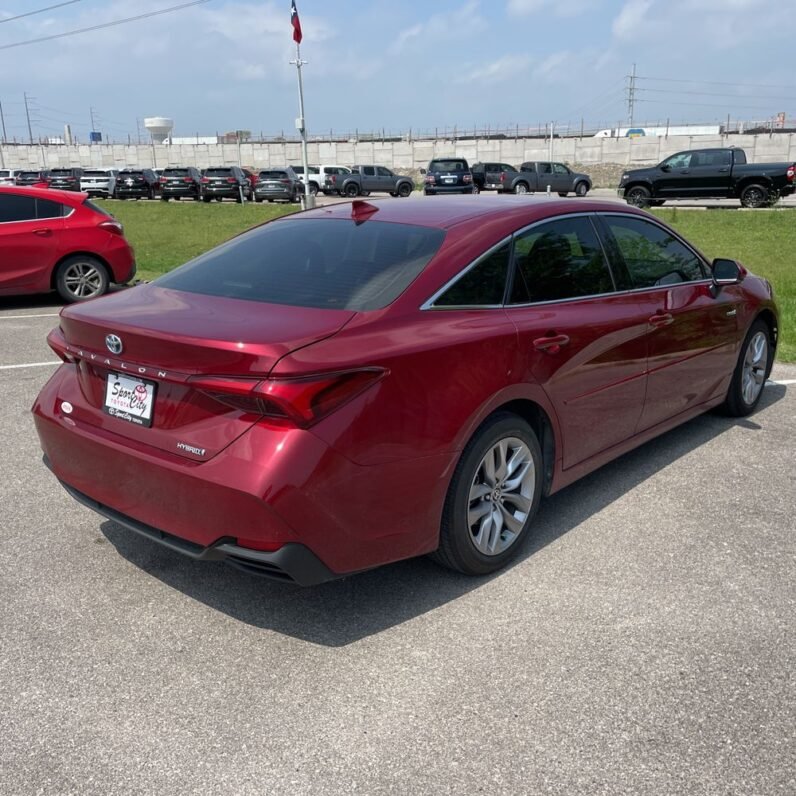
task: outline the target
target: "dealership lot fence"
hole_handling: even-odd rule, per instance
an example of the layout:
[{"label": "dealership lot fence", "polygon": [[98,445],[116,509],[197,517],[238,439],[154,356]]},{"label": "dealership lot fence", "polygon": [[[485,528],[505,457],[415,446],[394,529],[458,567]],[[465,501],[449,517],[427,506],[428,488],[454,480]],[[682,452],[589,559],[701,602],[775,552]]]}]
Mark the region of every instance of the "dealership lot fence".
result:
[{"label": "dealership lot fence", "polygon": [[[453,155],[467,158],[470,162],[491,161],[518,164],[527,160],[554,160],[587,165],[605,163],[639,165],[656,163],[669,155],[682,150],[713,147],[736,146],[744,148],[751,162],[796,161],[796,133],[776,134],[610,138],[580,137],[554,139],[532,138],[502,139],[449,139],[402,141],[314,142],[308,145],[310,163],[371,163],[402,171],[412,171],[425,167],[432,158]],[[301,163],[300,144],[287,142],[243,143],[151,145],[98,144],[92,145],[34,145],[8,144],[0,146],[0,168],[21,169],[71,167],[96,168],[120,168],[124,167],[163,168],[170,165],[195,166],[200,168],[242,164],[256,169]]]}]

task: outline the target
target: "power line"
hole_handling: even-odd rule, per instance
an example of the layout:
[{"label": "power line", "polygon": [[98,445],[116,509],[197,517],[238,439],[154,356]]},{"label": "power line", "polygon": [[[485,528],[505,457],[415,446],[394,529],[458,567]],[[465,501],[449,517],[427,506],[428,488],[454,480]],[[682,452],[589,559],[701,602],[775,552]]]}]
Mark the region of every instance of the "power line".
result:
[{"label": "power line", "polygon": [[37,43],[45,42],[83,33],[96,31],[128,23],[150,18],[210,2],[213,0],[193,0],[193,1],[127,18],[116,20],[110,22],[38,38],[0,46],[0,50],[5,50]]},{"label": "power line", "polygon": [[796,97],[789,97],[770,95],[762,95],[756,96],[731,93],[717,92],[710,92],[668,89],[640,88],[636,90],[640,92],[662,93],[669,94],[717,97],[728,97],[738,99],[759,99],[789,101],[796,101]]},{"label": "power line", "polygon": [[82,0],[68,0],[65,2],[61,2],[38,10],[27,12],[10,17],[0,19],[0,24],[5,23],[46,12],[47,11],[74,4]]},{"label": "power line", "polygon": [[705,85],[710,85],[731,86],[741,88],[753,88],[757,89],[762,88],[789,89],[793,89],[794,85],[770,84],[758,84],[731,82],[709,81],[667,78],[647,77],[638,76],[636,80],[647,80],[661,82],[686,83]]},{"label": "power line", "polygon": [[734,103],[714,104],[709,104],[698,102],[684,102],[665,100],[651,100],[637,99],[636,102],[640,102],[656,104],[661,104],[681,106],[680,105],[710,108],[722,108],[726,110],[729,106],[737,109],[752,110],[761,110],[770,111],[770,106],[742,105],[738,105]]}]

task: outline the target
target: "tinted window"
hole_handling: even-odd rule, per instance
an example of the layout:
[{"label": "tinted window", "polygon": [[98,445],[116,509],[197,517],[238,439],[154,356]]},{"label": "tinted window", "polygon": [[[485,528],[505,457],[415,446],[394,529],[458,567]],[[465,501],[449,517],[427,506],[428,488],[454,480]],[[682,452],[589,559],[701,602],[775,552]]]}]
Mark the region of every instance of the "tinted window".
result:
[{"label": "tinted window", "polygon": [[6,178],[11,176],[10,170],[6,170],[0,169],[0,178]]},{"label": "tinted window", "polygon": [[509,164],[498,164],[498,169],[496,170],[503,171],[517,171],[514,167]]},{"label": "tinted window", "polygon": [[379,176],[384,176],[388,177],[393,176],[392,172],[388,169],[383,167],[378,167],[377,172]]},{"label": "tinted window", "polygon": [[110,218],[113,218],[112,214],[100,206],[88,199],[83,202],[83,206],[92,210],[97,213]]},{"label": "tinted window", "polygon": [[187,168],[168,168],[163,171],[163,176],[172,176],[179,177],[190,176],[190,170]]},{"label": "tinted window", "polygon": [[24,171],[19,173],[18,177],[26,179],[38,179],[42,174],[42,172],[34,171]]},{"label": "tinted window", "polygon": [[705,167],[707,166],[712,167],[728,165],[731,163],[731,154],[729,150],[707,151],[695,152],[692,154],[691,165],[692,168],[700,166]]},{"label": "tinted window", "polygon": [[107,177],[110,175],[106,172],[101,170],[87,170],[83,172],[83,176],[90,177]]},{"label": "tinted window", "polygon": [[732,150],[734,158],[734,162],[737,164],[747,164],[746,156],[744,150],[735,149]]},{"label": "tinted window", "polygon": [[370,166],[365,166],[362,170],[364,175],[369,176],[373,176],[375,175],[375,171],[374,167]]},{"label": "tinted window", "polygon": [[479,262],[435,300],[433,306],[486,306],[503,304],[509,263],[510,245],[507,243]]},{"label": "tinted window", "polygon": [[538,166],[539,173],[545,174],[549,174],[553,171],[550,163],[539,163]]},{"label": "tinted window", "polygon": [[692,153],[690,152],[683,152],[672,156],[663,162],[664,165],[674,169],[690,168]]},{"label": "tinted window", "polygon": [[570,173],[568,168],[562,164],[556,162],[553,166],[553,171],[557,174],[567,175]]},{"label": "tinted window", "polygon": [[445,233],[439,229],[374,221],[359,223],[346,219],[293,219],[271,223],[236,238],[157,280],[161,286],[184,291],[295,306],[363,311],[381,308],[392,302],[421,271],[441,246]]},{"label": "tinted window", "polygon": [[2,194],[0,194],[0,223],[35,220],[36,216],[35,199],[32,197]]},{"label": "tinted window", "polygon": [[642,219],[616,216],[605,216],[604,220],[615,239],[628,273],[632,287],[639,288],[681,283],[705,278],[703,267],[698,257],[671,233],[659,226]]},{"label": "tinted window", "polygon": [[515,262],[514,279],[511,295],[511,303],[516,304],[559,300],[606,293],[614,291],[613,281],[597,236],[589,219],[585,217],[574,217],[561,219],[536,226],[515,239]]},{"label": "tinted window", "polygon": [[49,200],[37,199],[36,202],[36,213],[38,219],[45,219],[62,217],[64,214],[64,206],[57,202]]},{"label": "tinted window", "polygon": [[261,171],[259,174],[260,179],[284,179],[288,177],[287,171],[277,170],[270,170],[268,171]]},{"label": "tinted window", "polygon": [[447,159],[442,160],[434,160],[430,162],[428,169],[429,172],[439,172],[462,171],[467,171],[467,166],[465,162],[461,160]]},{"label": "tinted window", "polygon": [[50,175],[55,177],[62,176],[73,176],[76,170],[72,169],[53,169],[50,171]]},{"label": "tinted window", "polygon": [[142,171],[128,170],[124,170],[120,172],[120,176],[125,177],[140,177],[144,176],[144,172]]},{"label": "tinted window", "polygon": [[233,175],[233,170],[229,168],[209,168],[204,171],[206,176],[223,176],[225,177]]},{"label": "tinted window", "polygon": [[534,163],[529,162],[521,164],[521,172],[535,172],[536,168]]}]

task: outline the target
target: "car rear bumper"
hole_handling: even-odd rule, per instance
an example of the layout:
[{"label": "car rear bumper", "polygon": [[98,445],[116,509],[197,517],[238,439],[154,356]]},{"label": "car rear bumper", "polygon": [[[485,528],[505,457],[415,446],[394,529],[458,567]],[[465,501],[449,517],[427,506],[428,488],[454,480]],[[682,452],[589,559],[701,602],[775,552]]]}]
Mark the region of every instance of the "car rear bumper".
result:
[{"label": "car rear bumper", "polygon": [[[60,481],[65,490],[78,502],[131,531],[162,546],[195,560],[210,561],[223,561],[238,569],[264,577],[285,582],[292,582],[302,586],[313,586],[342,576],[331,571],[305,545],[290,542],[273,552],[259,551],[237,545],[232,539],[227,540],[221,539],[214,544],[204,547],[162,531],[121,513],[91,498],[64,482]],[[49,461],[44,457],[45,464],[50,467]]]},{"label": "car rear bumper", "polygon": [[195,186],[190,185],[178,186],[173,186],[163,185],[161,188],[161,192],[162,196],[174,197],[195,196],[199,194],[200,190]]},{"label": "car rear bumper", "polygon": [[115,190],[115,194],[118,198],[122,196],[129,197],[147,197],[150,195],[150,191],[154,192],[154,188],[150,188],[150,186],[132,187],[125,186],[121,187],[117,186]]},{"label": "car rear bumper", "polygon": [[279,190],[255,190],[255,197],[265,199],[275,199],[292,200],[294,193],[289,189],[283,189]]},{"label": "car rear bumper", "polygon": [[461,194],[473,194],[473,185],[463,186],[442,186],[436,185],[431,187],[427,186],[423,188],[426,195]]},{"label": "car rear bumper", "polygon": [[[277,566],[298,583],[310,583],[302,567],[334,577],[433,551],[437,545],[442,506],[447,488],[447,475],[455,454],[447,453],[373,466],[357,465],[310,431],[256,423],[216,455],[202,462],[166,451],[132,442],[122,434],[112,433],[80,420],[78,406],[85,403],[75,373],[76,366],[64,364],[41,390],[33,408],[34,422],[49,468],[77,499],[135,531],[199,558],[229,558],[229,562],[250,570]],[[294,560],[297,545],[307,550],[298,557],[320,563],[304,564],[285,563],[284,557]],[[64,415],[61,406],[68,400],[76,411]],[[277,554],[286,547],[294,552]]]},{"label": "car rear bumper", "polygon": [[241,191],[245,194],[249,190],[245,187],[236,185],[231,185],[229,186],[205,186],[203,189],[203,193],[208,196],[219,197],[236,198],[240,196]]}]

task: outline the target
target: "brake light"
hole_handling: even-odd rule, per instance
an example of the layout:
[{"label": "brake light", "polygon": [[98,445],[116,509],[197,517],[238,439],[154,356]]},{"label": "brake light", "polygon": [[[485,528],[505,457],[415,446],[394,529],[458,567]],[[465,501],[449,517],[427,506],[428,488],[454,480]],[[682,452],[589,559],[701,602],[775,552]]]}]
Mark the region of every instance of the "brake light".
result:
[{"label": "brake light", "polygon": [[168,182],[168,179],[165,177],[161,177],[159,180],[159,182],[164,184]]},{"label": "brake light", "polygon": [[792,164],[786,171],[786,176],[788,181],[793,181],[796,177],[796,164]]},{"label": "brake light", "polygon": [[463,182],[466,183],[472,183],[473,177],[472,179],[472,174],[467,174],[463,175]]},{"label": "brake light", "polygon": [[231,377],[199,376],[188,379],[191,386],[215,400],[240,411],[292,423],[300,427],[307,427],[317,422],[380,380],[388,372],[380,368],[367,368],[358,370],[293,378],[272,378],[257,380]]},{"label": "brake light", "polygon": [[183,182],[188,183],[194,182],[192,177],[185,177],[184,179],[183,177]]},{"label": "brake light", "polygon": [[78,360],[68,352],[66,341],[60,327],[51,330],[47,336],[47,343],[57,356],[64,362],[72,364]]},{"label": "brake light", "polygon": [[232,177],[227,178],[227,180],[228,183],[234,184],[237,182],[236,178]]},{"label": "brake light", "polygon": [[115,220],[106,220],[101,222],[98,226],[103,229],[115,234],[123,235],[123,225],[119,222]]},{"label": "brake light", "polygon": [[436,180],[434,175],[426,175],[425,178],[425,183],[428,184],[435,184]]},{"label": "brake light", "polygon": [[288,179],[281,179],[280,182],[281,184],[288,185],[290,184],[290,180]]},{"label": "brake light", "polygon": [[336,175],[332,174],[334,175],[330,175],[330,180],[332,184],[336,184]]},{"label": "brake light", "polygon": [[210,182],[209,178],[205,177],[202,177],[201,179],[201,183],[208,183]]}]

